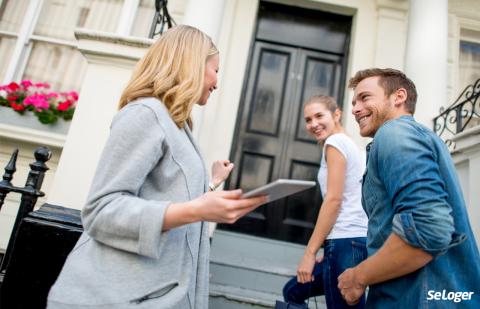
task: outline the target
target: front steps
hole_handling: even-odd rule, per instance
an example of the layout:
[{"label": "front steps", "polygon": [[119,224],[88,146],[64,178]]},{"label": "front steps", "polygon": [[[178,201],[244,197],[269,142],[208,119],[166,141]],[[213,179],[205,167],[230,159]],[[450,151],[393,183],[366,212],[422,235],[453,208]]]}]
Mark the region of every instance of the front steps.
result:
[{"label": "front steps", "polygon": [[[209,309],[258,309],[273,308],[276,300],[283,300],[282,293],[283,286],[291,276],[295,275],[295,270],[304,250],[304,246],[295,244],[224,231],[216,230],[213,237],[210,262],[210,300]],[[325,308],[324,297],[317,297],[318,308]]]}]

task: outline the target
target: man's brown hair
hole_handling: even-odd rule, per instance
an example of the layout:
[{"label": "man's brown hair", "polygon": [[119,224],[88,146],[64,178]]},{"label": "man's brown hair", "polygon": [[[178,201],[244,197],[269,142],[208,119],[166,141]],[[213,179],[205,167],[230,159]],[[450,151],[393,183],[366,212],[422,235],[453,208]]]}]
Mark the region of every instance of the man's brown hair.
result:
[{"label": "man's brown hair", "polygon": [[359,71],[349,80],[348,88],[355,89],[358,84],[363,80],[370,77],[379,77],[379,84],[384,90],[386,96],[389,96],[396,91],[401,88],[406,89],[407,94],[406,105],[405,105],[408,112],[414,114],[415,110],[417,97],[417,93],[415,85],[404,73],[398,70],[389,68],[384,69],[376,68],[372,68]]}]

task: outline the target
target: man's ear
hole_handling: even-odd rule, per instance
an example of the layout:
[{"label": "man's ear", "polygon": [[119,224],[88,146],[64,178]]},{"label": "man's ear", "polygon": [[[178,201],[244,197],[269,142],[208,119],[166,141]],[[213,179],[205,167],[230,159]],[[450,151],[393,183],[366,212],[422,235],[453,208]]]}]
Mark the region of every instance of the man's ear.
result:
[{"label": "man's ear", "polygon": [[397,107],[399,107],[405,103],[407,99],[408,93],[407,95],[407,90],[404,88],[399,88],[399,89],[395,91],[395,96],[394,105]]}]

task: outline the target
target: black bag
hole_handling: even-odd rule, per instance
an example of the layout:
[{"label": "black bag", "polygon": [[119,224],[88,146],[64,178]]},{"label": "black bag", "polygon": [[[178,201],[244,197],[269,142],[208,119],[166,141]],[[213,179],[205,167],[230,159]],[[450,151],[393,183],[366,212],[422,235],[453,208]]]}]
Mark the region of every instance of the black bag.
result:
[{"label": "black bag", "polygon": [[[275,307],[273,308],[278,309],[308,309],[308,307],[310,296],[307,300],[307,305],[301,304],[293,304],[279,300],[276,300]],[[315,304],[315,308],[318,309],[318,306],[316,298],[314,297]],[[309,295],[311,295],[311,285],[310,283],[309,290]]]},{"label": "black bag", "polygon": [[278,309],[304,309],[309,308],[303,305],[293,304],[278,300],[276,300],[275,307],[273,308]]}]

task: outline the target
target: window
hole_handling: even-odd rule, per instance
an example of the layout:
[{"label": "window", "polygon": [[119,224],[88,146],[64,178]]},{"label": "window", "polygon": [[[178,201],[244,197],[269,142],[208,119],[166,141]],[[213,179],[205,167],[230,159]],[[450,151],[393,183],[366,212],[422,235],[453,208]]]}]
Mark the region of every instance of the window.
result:
[{"label": "window", "polygon": [[3,56],[0,61],[0,76],[3,84],[14,80],[29,79],[36,82],[49,82],[56,91],[71,90],[79,91],[83,80],[82,77],[86,67],[86,60],[76,48],[76,41],[74,35],[74,29],[80,27],[107,32],[115,32],[124,4],[123,0],[4,0],[0,9],[0,51]]},{"label": "window", "polygon": [[145,0],[141,0],[139,5],[135,19],[132,27],[131,34],[132,36],[148,37],[153,20],[155,13],[155,1]]},{"label": "window", "polygon": [[474,83],[480,78],[480,43],[471,42],[465,41],[460,41],[459,67],[459,83],[460,89],[464,89],[465,87]]},{"label": "window", "polygon": [[20,30],[29,2],[29,0],[19,0],[17,1],[3,1],[0,7],[0,53],[3,57],[0,57],[0,80],[3,80],[6,70],[11,59]]},{"label": "window", "polygon": [[[473,84],[480,79],[480,32],[466,29],[462,29],[459,49],[459,79],[458,83],[459,87],[459,93],[468,86]],[[480,124],[480,119],[478,116],[480,111],[477,106],[479,102],[475,101],[476,104],[464,104],[464,112],[468,112],[471,117],[465,128],[471,128]],[[476,90],[478,93],[478,88]]]}]

